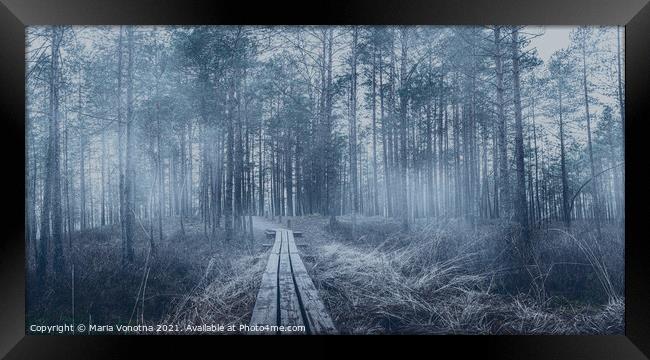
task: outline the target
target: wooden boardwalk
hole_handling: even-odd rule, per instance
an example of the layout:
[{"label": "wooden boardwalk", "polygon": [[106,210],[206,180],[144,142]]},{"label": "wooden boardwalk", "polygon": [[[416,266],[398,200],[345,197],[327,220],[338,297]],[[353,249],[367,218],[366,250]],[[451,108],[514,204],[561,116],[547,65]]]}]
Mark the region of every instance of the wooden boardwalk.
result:
[{"label": "wooden boardwalk", "polygon": [[[320,299],[317,291],[300,257],[294,239],[292,230],[278,229],[275,232],[275,238],[262,279],[250,323],[251,327],[256,326],[304,326],[304,331],[283,332],[285,334],[333,334],[337,331],[324,305]],[[257,331],[256,334],[279,334],[281,331]]]}]

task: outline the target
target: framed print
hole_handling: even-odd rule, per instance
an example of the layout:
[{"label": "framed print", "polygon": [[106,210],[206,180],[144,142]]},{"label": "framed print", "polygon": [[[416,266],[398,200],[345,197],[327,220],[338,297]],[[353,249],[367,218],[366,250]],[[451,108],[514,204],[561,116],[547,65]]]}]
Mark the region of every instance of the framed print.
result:
[{"label": "framed print", "polygon": [[124,345],[139,346],[150,340],[163,352],[176,341],[243,342],[272,341],[331,341],[399,338],[450,349],[479,349],[494,358],[580,358],[643,359],[650,352],[642,202],[635,187],[643,168],[641,123],[647,114],[649,7],[643,0],[618,3],[510,2],[497,7],[487,1],[317,4],[314,12],[297,3],[236,4],[232,3],[5,1],[3,6],[2,107],[8,131],[10,235],[2,246],[2,354],[11,358],[128,356]]}]

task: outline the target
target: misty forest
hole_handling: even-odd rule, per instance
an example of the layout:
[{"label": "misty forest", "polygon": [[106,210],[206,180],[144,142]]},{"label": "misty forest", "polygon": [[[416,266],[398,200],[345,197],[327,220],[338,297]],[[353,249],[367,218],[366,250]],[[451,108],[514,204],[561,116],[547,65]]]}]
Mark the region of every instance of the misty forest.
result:
[{"label": "misty forest", "polygon": [[27,324],[89,323],[104,324],[248,324],[271,250],[265,230],[284,228],[302,232],[299,254],[337,331],[344,334],[623,334],[624,307],[624,30],[614,27],[443,26],[38,26],[26,28],[26,74],[25,223],[27,258]]}]

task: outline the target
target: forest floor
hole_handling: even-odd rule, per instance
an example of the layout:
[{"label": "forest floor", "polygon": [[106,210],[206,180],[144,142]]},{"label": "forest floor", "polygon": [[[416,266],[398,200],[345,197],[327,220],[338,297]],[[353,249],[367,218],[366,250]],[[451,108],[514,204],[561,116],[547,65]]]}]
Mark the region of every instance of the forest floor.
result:
[{"label": "forest floor", "polygon": [[[471,228],[459,221],[417,222],[407,231],[401,230],[398,222],[378,217],[358,217],[353,239],[351,218],[339,217],[336,226],[330,229],[329,218],[322,216],[291,217],[291,228],[303,232],[301,256],[335,324],[341,333],[364,334],[396,333],[407,334],[623,334],[624,301],[622,295],[623,241],[616,228],[606,229],[601,239],[593,245],[593,232],[586,226],[577,225],[569,232],[548,227],[532,236],[539,245],[535,268],[518,269],[509,250],[516,235],[511,227],[495,222]],[[185,234],[181,232],[179,218],[168,218],[164,223],[162,242],[155,234],[156,251],[149,255],[148,234],[142,225],[136,242],[134,263],[121,266],[119,226],[109,226],[77,233],[71,238],[75,256],[74,292],[71,273],[54,276],[45,290],[32,290],[28,298],[28,323],[49,324],[73,319],[78,322],[134,324],[176,324],[180,326],[210,324],[248,324],[268,255],[264,229],[286,227],[287,219],[253,217],[253,241],[247,236],[239,236],[228,243],[206,237],[199,219],[185,220]],[[217,232],[215,239],[223,239],[223,233]]]},{"label": "forest floor", "polygon": [[[351,222],[349,218],[340,218],[338,228],[333,230],[336,236],[319,236],[320,241],[309,248],[308,269],[335,323],[342,333],[370,334],[377,333],[434,334],[623,334],[624,307],[623,292],[622,240],[604,237],[598,250],[586,242],[592,240],[590,233],[575,229],[577,234],[566,233],[540,230],[533,238],[537,240],[536,266],[525,270],[517,270],[509,250],[514,234],[500,223],[485,224],[473,229],[458,221],[424,222],[412,225],[409,231],[401,231],[399,222],[376,217],[357,219],[356,239],[351,238]],[[304,218],[295,222],[297,227],[315,233],[327,227],[325,219]],[[604,290],[603,282],[612,287]]]}]

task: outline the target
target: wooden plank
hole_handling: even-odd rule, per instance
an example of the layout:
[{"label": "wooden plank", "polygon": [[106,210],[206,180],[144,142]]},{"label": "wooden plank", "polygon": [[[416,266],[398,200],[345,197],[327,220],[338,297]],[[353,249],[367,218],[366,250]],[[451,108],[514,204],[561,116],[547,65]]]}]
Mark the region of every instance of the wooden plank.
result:
[{"label": "wooden plank", "polygon": [[[269,256],[265,270],[262,276],[262,279],[251,318],[250,325],[279,325],[278,320],[279,306],[278,302],[279,298],[278,287],[279,250],[281,246],[282,237],[278,234],[273,245],[273,248]],[[262,333],[269,334],[274,332],[251,332],[254,333]]]},{"label": "wooden plank", "polygon": [[281,244],[278,251],[280,254],[284,253],[288,253],[287,243],[285,239],[285,231],[281,230],[283,229],[277,229],[279,230],[275,233],[278,235],[275,235],[281,239]]},{"label": "wooden plank", "polygon": [[[291,267],[288,242],[285,241],[288,233],[286,230],[277,232],[282,235],[282,244],[280,254],[279,279],[280,305],[280,324],[284,326],[304,326],[300,305],[296,291]],[[299,332],[287,332],[283,334],[304,334],[304,332]]]},{"label": "wooden plank", "polygon": [[271,249],[271,253],[274,254],[279,254],[282,240],[281,237],[281,233],[278,231],[276,231],[275,234],[275,240],[273,248]]},{"label": "wooden plank", "polygon": [[336,328],[318,294],[318,292],[305,267],[298,253],[290,253],[293,274],[298,290],[300,296],[300,300],[303,306],[304,322],[308,325],[310,333],[315,334],[334,334],[338,333]]},{"label": "wooden plank", "polygon": [[[271,253],[268,259],[267,265],[262,277],[260,288],[258,292],[254,309],[251,317],[250,326],[278,325],[278,313],[279,309],[278,304],[278,276],[279,254],[275,253]],[[273,332],[261,331],[263,332],[250,332],[258,334],[272,334]]]},{"label": "wooden plank", "polygon": [[[285,229],[274,229],[275,241],[264,272],[251,319],[250,326],[280,325],[285,326],[305,326],[305,332],[285,332],[282,334],[329,334],[338,333],[324,305],[320,299],[317,291],[300,257],[293,232]],[[276,332],[253,332],[256,333],[271,334]]]},{"label": "wooden plank", "polygon": [[297,254],[298,252],[298,250],[295,243],[294,236],[292,231],[288,230],[285,234],[286,238],[287,238],[288,248],[289,253],[293,253]]}]

